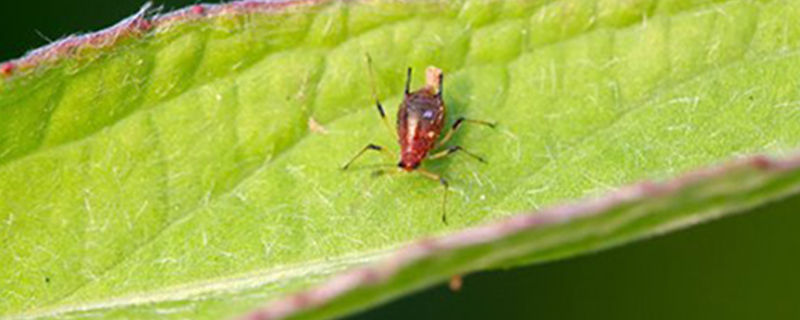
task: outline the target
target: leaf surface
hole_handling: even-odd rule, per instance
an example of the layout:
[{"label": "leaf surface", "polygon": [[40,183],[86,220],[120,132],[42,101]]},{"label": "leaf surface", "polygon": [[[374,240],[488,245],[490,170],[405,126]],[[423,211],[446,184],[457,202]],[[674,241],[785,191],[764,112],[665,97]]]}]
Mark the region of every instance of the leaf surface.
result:
[{"label": "leaf surface", "polygon": [[[321,317],[341,314],[441,280],[454,273],[543,261],[595,250],[742,210],[795,191],[798,180],[790,161],[766,171],[746,165],[680,184],[653,198],[639,190],[633,204],[596,208],[589,202],[565,217],[510,230],[500,228],[562,211],[550,209],[498,225],[496,220],[520,213],[605,194],[637,181],[666,179],[746,155],[765,154],[783,157],[798,146],[800,43],[800,7],[796,1],[447,1],[298,2],[288,5],[249,2],[197,7],[152,19],[137,16],[98,36],[70,39],[13,62],[15,67],[0,77],[0,171],[0,317],[72,316],[225,318],[316,284],[346,270],[391,256],[407,243],[430,237],[458,243],[432,255],[406,260],[377,285],[366,284],[322,304],[300,304],[299,315]],[[426,164],[426,168],[450,178],[452,188],[448,198],[449,226],[440,222],[441,187],[418,175],[371,176],[375,164],[394,164],[396,160],[369,155],[349,173],[337,169],[368,142],[395,148],[373,107],[365,58],[367,52],[375,59],[376,89],[392,118],[402,94],[406,66],[416,69],[411,87],[422,86],[424,67],[434,65],[444,69],[448,116],[499,121],[498,129],[465,126],[451,142],[490,159],[488,166],[459,155]],[[489,224],[483,230],[501,229],[479,243],[471,243],[469,227]]]}]

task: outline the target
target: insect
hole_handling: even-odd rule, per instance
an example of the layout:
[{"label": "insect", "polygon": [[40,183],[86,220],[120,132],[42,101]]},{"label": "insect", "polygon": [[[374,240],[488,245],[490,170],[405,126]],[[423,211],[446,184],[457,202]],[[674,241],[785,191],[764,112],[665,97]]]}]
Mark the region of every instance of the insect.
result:
[{"label": "insect", "polygon": [[[367,60],[375,103],[376,107],[383,122],[389,131],[395,133],[400,147],[400,156],[397,166],[401,171],[418,173],[427,178],[439,182],[444,188],[442,203],[442,223],[447,224],[446,206],[449,183],[447,179],[440,175],[421,168],[422,161],[439,159],[457,152],[467,155],[481,162],[486,163],[483,158],[457,145],[445,147],[445,143],[449,141],[457,130],[465,123],[471,123],[483,125],[494,128],[496,124],[492,122],[459,117],[450,127],[449,131],[439,140],[446,121],[446,108],[443,98],[443,72],[435,67],[428,67],[426,71],[426,84],[417,91],[411,92],[410,88],[412,75],[412,68],[408,67],[403,101],[400,105],[397,115],[396,132],[392,130],[387,119],[385,111],[376,93],[371,58],[367,54]],[[368,151],[372,150],[382,152],[396,159],[394,153],[386,148],[376,144],[370,143],[362,149],[341,168],[346,171],[351,164]]]}]

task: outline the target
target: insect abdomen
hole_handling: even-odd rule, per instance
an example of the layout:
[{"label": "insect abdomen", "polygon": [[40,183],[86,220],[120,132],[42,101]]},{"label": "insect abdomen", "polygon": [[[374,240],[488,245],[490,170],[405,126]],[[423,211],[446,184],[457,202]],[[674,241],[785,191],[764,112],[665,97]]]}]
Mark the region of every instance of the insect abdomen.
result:
[{"label": "insect abdomen", "polygon": [[401,160],[399,165],[408,170],[416,168],[434,146],[442,130],[444,119],[444,105],[441,97],[433,92],[432,88],[426,87],[407,96],[398,112],[398,123],[399,143],[401,147]]}]

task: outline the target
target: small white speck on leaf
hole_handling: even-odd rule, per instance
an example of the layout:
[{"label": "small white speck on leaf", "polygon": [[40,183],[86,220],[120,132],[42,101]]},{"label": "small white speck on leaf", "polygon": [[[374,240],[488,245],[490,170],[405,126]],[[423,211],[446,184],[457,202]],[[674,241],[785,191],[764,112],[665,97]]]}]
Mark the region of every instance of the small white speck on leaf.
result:
[{"label": "small white speck on leaf", "polygon": [[309,117],[308,121],[308,125],[309,129],[312,133],[323,134],[323,135],[328,133],[327,129],[316,121],[313,117]]}]

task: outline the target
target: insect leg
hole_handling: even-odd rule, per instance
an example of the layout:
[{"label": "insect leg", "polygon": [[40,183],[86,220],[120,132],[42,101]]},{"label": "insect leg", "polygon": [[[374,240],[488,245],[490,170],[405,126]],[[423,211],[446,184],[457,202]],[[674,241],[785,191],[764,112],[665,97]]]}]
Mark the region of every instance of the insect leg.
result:
[{"label": "insect leg", "polygon": [[487,163],[487,161],[481,157],[475,154],[464,149],[460,146],[453,146],[446,149],[428,156],[428,159],[432,160],[439,159],[459,151],[483,163]]},{"label": "insect leg", "polygon": [[439,175],[423,169],[417,169],[416,171],[425,177],[435,181],[438,181],[444,188],[443,196],[442,201],[442,222],[447,226],[446,205],[447,195],[449,188],[449,184],[448,180],[443,177]]},{"label": "insect leg", "polygon": [[349,161],[342,167],[342,170],[347,170],[352,163],[360,157],[366,152],[370,150],[373,150],[381,152],[393,158],[394,158],[394,155],[388,150],[380,146],[373,144],[369,144],[366,146],[360,151]]},{"label": "insect leg", "polygon": [[386,117],[385,111],[378,97],[376,89],[375,77],[373,72],[372,59],[370,55],[366,54],[367,61],[368,65],[368,70],[370,78],[371,86],[372,93],[375,104],[384,125],[390,133],[397,139],[397,133],[393,130]]},{"label": "insect leg", "polygon": [[463,117],[459,117],[453,124],[451,128],[439,142],[438,141],[437,148],[443,145],[452,138],[453,134],[460,128],[462,124],[467,123],[471,123],[483,125],[493,128],[495,128],[496,124],[495,122],[486,121],[482,120],[468,119]]}]

